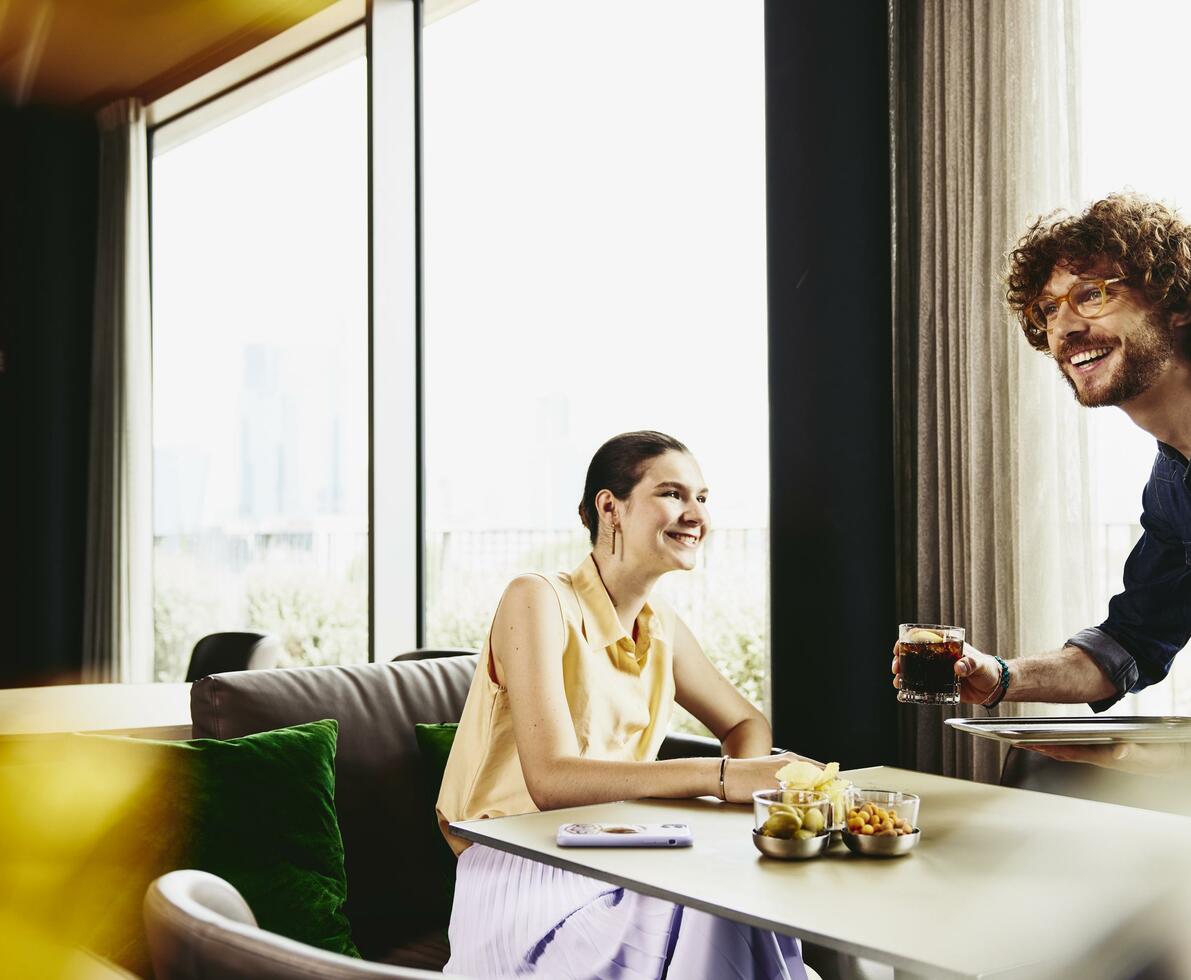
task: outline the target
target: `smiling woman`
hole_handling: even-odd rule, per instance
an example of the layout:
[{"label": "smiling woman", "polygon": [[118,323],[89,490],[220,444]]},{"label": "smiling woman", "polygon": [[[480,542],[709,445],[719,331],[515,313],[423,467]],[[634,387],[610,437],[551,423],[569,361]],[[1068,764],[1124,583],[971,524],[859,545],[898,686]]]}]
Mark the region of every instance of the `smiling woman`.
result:
[{"label": "smiling woman", "polygon": [[[678,479],[661,478],[649,492],[651,497],[684,502],[694,495],[704,515],[708,492],[703,483],[702,475],[686,447],[676,439],[657,432],[636,432],[622,435],[606,442],[594,456],[589,467],[579,508],[580,520],[588,531],[593,547],[599,543],[601,528],[612,533],[611,552],[615,554],[615,537],[622,533],[620,518],[608,513],[613,499],[629,499],[635,486],[641,482],[644,469],[657,457],[652,469],[674,470],[674,477],[689,476],[700,489],[693,490]],[[705,515],[696,530],[665,528],[664,533],[686,545],[697,545],[707,532]]]},{"label": "smiling woman", "polygon": [[[710,664],[690,630],[652,588],[668,572],[691,569],[708,530],[707,491],[699,465],[682,443],[659,432],[644,431],[623,434],[604,443],[591,461],[579,512],[591,538],[592,553],[570,574],[520,576],[506,588],[480,656],[436,805],[443,834],[459,859],[450,935],[452,958],[445,970],[471,975],[603,976],[627,957],[639,977],[712,976],[728,957],[745,976],[804,975],[797,942],[756,929],[741,929],[711,915],[631,893],[609,902],[615,887],[468,843],[450,832],[450,822],[625,799],[713,795],[737,803],[749,802],[755,790],[776,786],[776,771],[797,756],[773,754],[768,721]],[[655,760],[675,704],[684,706],[722,742],[723,757]]]}]

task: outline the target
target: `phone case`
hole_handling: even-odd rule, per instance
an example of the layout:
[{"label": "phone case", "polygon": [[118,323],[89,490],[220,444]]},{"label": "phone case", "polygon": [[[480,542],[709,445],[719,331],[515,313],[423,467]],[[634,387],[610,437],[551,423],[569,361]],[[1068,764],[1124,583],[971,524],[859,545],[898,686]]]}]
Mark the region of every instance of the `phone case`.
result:
[{"label": "phone case", "polygon": [[650,824],[572,823],[560,826],[557,835],[557,845],[564,847],[679,847],[692,846],[693,837],[690,827],[684,823]]}]

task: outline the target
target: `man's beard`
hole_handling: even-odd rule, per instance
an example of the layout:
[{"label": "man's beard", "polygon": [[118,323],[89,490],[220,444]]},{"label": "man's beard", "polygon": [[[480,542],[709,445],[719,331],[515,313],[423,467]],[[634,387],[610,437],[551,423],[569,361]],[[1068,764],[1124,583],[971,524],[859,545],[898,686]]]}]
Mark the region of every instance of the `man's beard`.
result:
[{"label": "man's beard", "polygon": [[1075,380],[1063,367],[1068,355],[1060,351],[1057,358],[1057,365],[1062,376],[1071,388],[1076,400],[1085,407],[1099,407],[1119,405],[1145,392],[1159,377],[1174,353],[1175,348],[1173,332],[1164,325],[1156,313],[1151,311],[1145,315],[1142,327],[1128,338],[1127,345],[1111,345],[1123,355],[1120,362],[1109,382],[1081,392]]}]

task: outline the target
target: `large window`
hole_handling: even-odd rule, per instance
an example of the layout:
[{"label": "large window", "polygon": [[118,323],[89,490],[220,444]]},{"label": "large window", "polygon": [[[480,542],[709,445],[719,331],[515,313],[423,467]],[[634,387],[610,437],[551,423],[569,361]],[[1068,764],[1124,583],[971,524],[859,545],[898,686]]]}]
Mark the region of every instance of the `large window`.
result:
[{"label": "large window", "polygon": [[[710,483],[713,531],[697,571],[662,585],[711,655],[755,703],[765,706],[768,657],[768,450],[766,373],[763,1],[742,0],[727,19],[718,0],[660,0],[592,5],[572,0],[483,0],[427,25],[422,38],[423,339],[420,387],[401,369],[392,383],[422,394],[424,645],[480,647],[503,585],[520,571],[572,569],[588,549],[575,513],[587,462],[602,440],[627,429],[658,428],[692,447]],[[408,327],[379,316],[375,289],[394,280],[378,267],[373,285],[373,345],[369,354],[367,65],[360,56],[272,82],[266,77],[155,131],[152,180],[154,327],[155,617],[158,679],[178,679],[195,640],[215,630],[246,628],[281,634],[292,664],[360,661],[369,656],[369,533],[381,537],[381,516],[369,531],[369,469],[378,470],[376,441],[389,415],[368,405],[393,356],[376,341]],[[417,502],[372,491],[386,521],[418,521]],[[386,187],[411,176],[374,166],[373,204],[381,210]],[[414,307],[404,283],[393,301]]]},{"label": "large window", "polygon": [[[1184,219],[1191,219],[1191,175],[1185,163],[1191,150],[1191,134],[1179,124],[1183,111],[1185,80],[1184,40],[1191,31],[1191,7],[1154,0],[1138,0],[1127,7],[1104,0],[1087,0],[1081,5],[1082,123],[1081,156],[1083,197],[1090,201],[1114,191],[1131,189],[1179,207]],[[1121,571],[1126,556],[1140,535],[1141,494],[1156,452],[1155,440],[1118,410],[1103,409],[1091,412],[1090,431],[1094,500],[1102,563],[1098,586],[1106,610],[1108,598],[1121,589]],[[1191,657],[1186,650],[1176,659],[1170,680],[1124,699],[1114,710],[1120,713],[1191,713]]]},{"label": "large window", "polygon": [[354,56],[280,92],[268,78],[155,131],[152,175],[154,406],[154,612],[157,680],[181,680],[194,642],[208,632],[248,628],[281,636],[290,665],[368,660],[367,245],[366,82],[364,57]]},{"label": "large window", "polygon": [[588,460],[604,439],[621,431],[654,427],[689,444],[709,480],[713,532],[697,571],[661,584],[710,654],[754,702],[763,705],[768,659],[768,504],[765,271],[763,2],[739,0],[726,17],[720,0],[584,3],[573,0],[483,0],[425,28],[424,39],[426,633],[429,645],[480,646],[506,581],[520,572],[571,570],[589,549],[575,514]]}]

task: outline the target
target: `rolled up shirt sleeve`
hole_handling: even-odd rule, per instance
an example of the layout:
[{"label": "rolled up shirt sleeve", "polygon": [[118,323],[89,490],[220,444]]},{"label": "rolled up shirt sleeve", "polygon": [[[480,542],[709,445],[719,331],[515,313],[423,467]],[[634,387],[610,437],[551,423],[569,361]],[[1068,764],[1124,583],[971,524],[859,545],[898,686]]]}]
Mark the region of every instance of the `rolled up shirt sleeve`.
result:
[{"label": "rolled up shirt sleeve", "polygon": [[1117,688],[1114,695],[1089,705],[1100,713],[1120,700],[1126,693],[1139,691],[1166,678],[1176,654],[1186,645],[1191,635],[1191,567],[1188,563],[1189,547],[1166,516],[1171,503],[1162,499],[1171,487],[1156,485],[1157,474],[1153,474],[1143,493],[1142,535],[1125,562],[1122,592],[1110,599],[1108,617],[1100,626],[1079,631],[1066,642],[1085,651]]},{"label": "rolled up shirt sleeve", "polygon": [[1118,701],[1136,685],[1139,679],[1138,665],[1134,657],[1116,640],[1100,628],[1093,627],[1081,630],[1068,640],[1066,645],[1081,648],[1116,686],[1116,692],[1104,700],[1088,703],[1093,710],[1099,712],[1106,710]]}]

